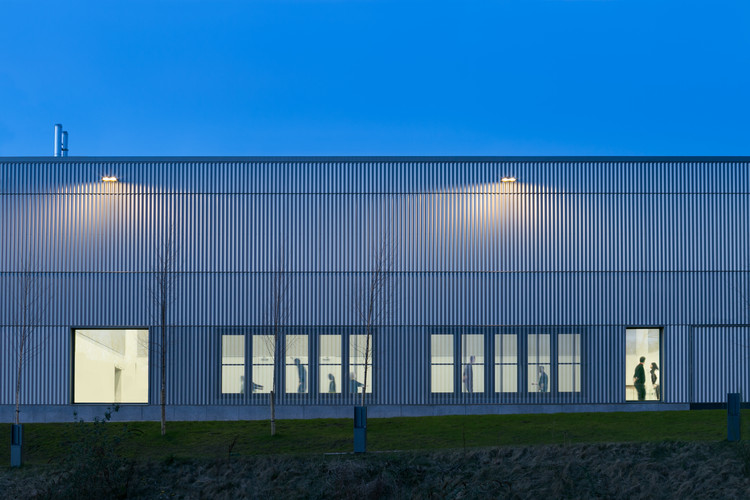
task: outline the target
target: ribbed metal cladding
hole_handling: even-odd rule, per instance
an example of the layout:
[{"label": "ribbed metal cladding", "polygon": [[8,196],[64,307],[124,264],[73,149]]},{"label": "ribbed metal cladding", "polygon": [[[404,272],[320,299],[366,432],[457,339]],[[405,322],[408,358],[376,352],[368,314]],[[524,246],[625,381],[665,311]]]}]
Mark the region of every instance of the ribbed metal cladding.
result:
[{"label": "ribbed metal cladding", "polygon": [[716,402],[726,402],[728,392],[740,392],[743,401],[747,401],[750,394],[750,372],[748,368],[748,358],[750,354],[750,327],[744,326],[697,326],[692,328],[692,337],[693,349],[691,359],[690,379],[692,394],[692,401],[697,403]]},{"label": "ribbed metal cladding", "polygon": [[[220,395],[220,336],[229,329],[250,334],[262,330],[276,256],[283,249],[290,277],[290,328],[302,328],[313,346],[322,332],[352,333],[357,322],[352,300],[368,277],[377,236],[387,231],[397,251],[393,316],[377,329],[373,401],[383,404],[625,403],[624,335],[626,326],[663,328],[662,369],[663,399],[671,403],[723,401],[722,390],[747,389],[748,358],[726,349],[741,345],[747,309],[750,221],[750,162],[745,158],[109,158],[0,159],[0,311],[2,334],[0,405],[13,401],[12,326],[14,322],[14,290],[25,267],[38,274],[50,291],[51,309],[41,333],[42,347],[27,368],[25,403],[70,403],[70,332],[73,327],[146,327],[153,325],[147,299],[154,253],[167,229],[174,232],[179,255],[178,293],[171,311],[170,404],[199,405],[265,404],[264,395],[229,397]],[[573,332],[582,334],[581,393],[552,393],[545,400],[521,387],[516,395],[503,393],[435,395],[430,393],[429,335],[438,328],[458,336],[463,331],[514,332],[522,337],[530,332]],[[280,394],[280,404],[353,404],[352,394]],[[158,373],[152,353],[151,402],[157,402]],[[101,183],[104,174],[118,176],[117,184]],[[515,175],[517,184],[500,183],[503,175]]]}]

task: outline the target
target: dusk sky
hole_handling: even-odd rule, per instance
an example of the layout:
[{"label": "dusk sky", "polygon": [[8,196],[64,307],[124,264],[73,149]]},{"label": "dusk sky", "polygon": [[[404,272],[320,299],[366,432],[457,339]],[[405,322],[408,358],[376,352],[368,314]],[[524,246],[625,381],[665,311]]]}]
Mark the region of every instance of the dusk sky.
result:
[{"label": "dusk sky", "polygon": [[600,1],[315,1],[97,1],[85,2],[0,0],[0,156],[52,156],[54,124],[60,122],[69,133],[71,156],[306,155],[746,155],[750,153],[750,2],[746,0],[709,2],[640,0]]}]

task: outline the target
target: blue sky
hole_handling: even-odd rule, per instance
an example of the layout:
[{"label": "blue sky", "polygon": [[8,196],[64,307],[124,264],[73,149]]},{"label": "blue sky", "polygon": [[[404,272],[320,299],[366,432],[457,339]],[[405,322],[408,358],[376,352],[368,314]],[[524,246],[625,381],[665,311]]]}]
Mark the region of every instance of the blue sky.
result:
[{"label": "blue sky", "polygon": [[464,1],[220,1],[181,0],[62,2],[0,0],[0,156],[51,156],[54,123],[61,122],[70,133],[71,156],[188,155],[748,155],[750,142],[750,4],[747,0],[702,2],[649,0],[589,1],[552,0]]}]

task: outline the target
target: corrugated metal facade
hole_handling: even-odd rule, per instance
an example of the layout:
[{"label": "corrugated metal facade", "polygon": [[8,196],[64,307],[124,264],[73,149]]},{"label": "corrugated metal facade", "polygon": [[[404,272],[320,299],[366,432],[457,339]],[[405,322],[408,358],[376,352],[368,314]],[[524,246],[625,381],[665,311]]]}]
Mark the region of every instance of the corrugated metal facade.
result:
[{"label": "corrugated metal facade", "polygon": [[[24,404],[69,404],[71,400],[71,327],[147,327],[152,324],[147,294],[155,252],[166,230],[173,230],[179,254],[178,293],[171,312],[170,405],[266,405],[265,395],[220,395],[220,340],[222,332],[262,332],[276,256],[281,248],[287,256],[291,296],[290,329],[309,336],[312,357],[320,334],[352,334],[357,323],[352,300],[367,278],[377,236],[388,230],[397,248],[393,315],[376,330],[373,402],[382,405],[496,403],[624,403],[625,327],[662,328],[662,401],[674,403],[723,401],[727,389],[748,392],[750,341],[747,332],[749,277],[750,160],[746,158],[507,158],[154,158],[108,158],[0,159],[0,322],[1,334],[0,405],[13,402],[12,324],[18,274],[27,264],[44,279],[53,297],[39,354],[32,358],[25,374]],[[527,393],[522,368],[518,393],[432,394],[430,390],[430,334],[484,334],[489,350],[495,333],[557,333],[581,334],[581,393]],[[353,404],[352,394],[315,394],[317,369],[311,361],[311,394],[281,394],[279,404],[328,405]],[[150,400],[157,403],[158,369],[151,368]],[[100,183],[102,175],[117,175],[118,184]],[[513,185],[499,182],[505,174],[519,178]],[[488,349],[488,384],[492,359]]]}]

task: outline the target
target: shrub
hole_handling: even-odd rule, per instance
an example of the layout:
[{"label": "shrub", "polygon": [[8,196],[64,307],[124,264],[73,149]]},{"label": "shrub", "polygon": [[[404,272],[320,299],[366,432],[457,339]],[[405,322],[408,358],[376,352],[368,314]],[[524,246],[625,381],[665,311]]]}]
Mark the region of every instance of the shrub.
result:
[{"label": "shrub", "polygon": [[129,433],[127,424],[118,429],[110,424],[113,412],[118,412],[118,405],[111,408],[107,408],[102,418],[96,417],[90,423],[78,418],[77,412],[74,416],[75,421],[74,440],[68,443],[70,451],[69,460],[65,465],[59,495],[74,498],[127,498],[131,485],[131,481],[134,476],[134,463],[120,455],[119,450],[121,444]]}]

